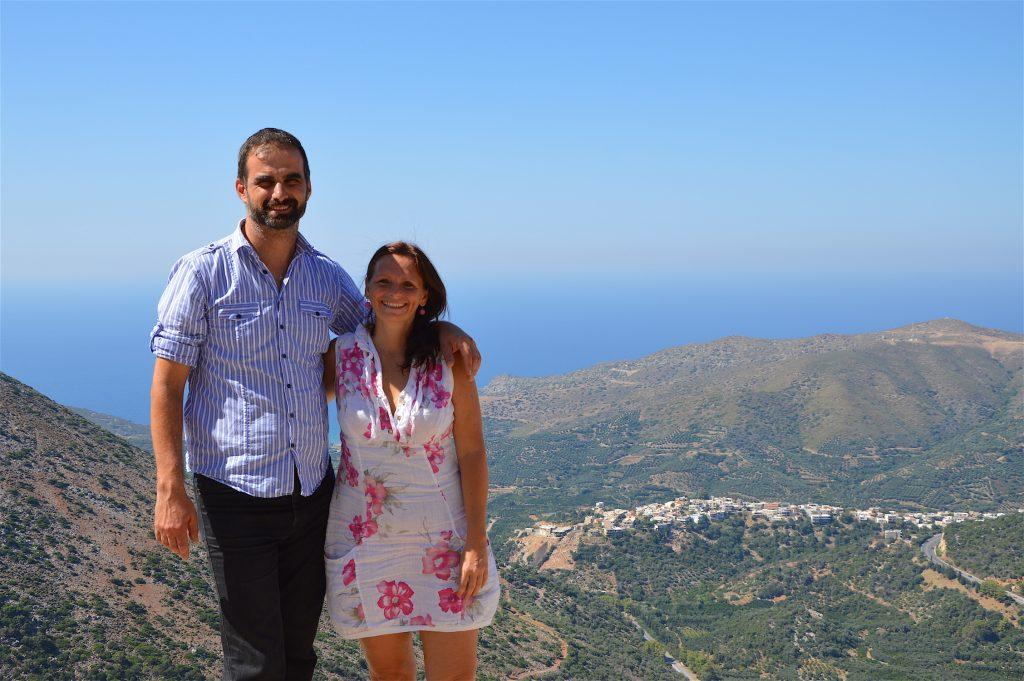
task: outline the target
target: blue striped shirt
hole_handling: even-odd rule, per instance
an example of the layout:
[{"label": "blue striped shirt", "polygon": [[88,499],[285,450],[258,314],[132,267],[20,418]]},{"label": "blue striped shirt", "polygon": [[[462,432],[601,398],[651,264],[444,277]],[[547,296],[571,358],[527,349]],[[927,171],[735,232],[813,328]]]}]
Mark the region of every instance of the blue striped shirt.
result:
[{"label": "blue striped shirt", "polygon": [[329,331],[339,334],[353,331],[364,315],[361,293],[341,266],[316,250],[300,235],[281,289],[241,231],[242,222],[232,235],[188,254],[176,262],[158,306],[158,320],[149,340],[154,355],[191,367],[184,411],[186,462],[189,469],[255,497],[274,497],[292,494],[297,469],[303,495],[312,495],[322,480],[329,465],[327,404],[322,388],[322,355],[329,345]]}]

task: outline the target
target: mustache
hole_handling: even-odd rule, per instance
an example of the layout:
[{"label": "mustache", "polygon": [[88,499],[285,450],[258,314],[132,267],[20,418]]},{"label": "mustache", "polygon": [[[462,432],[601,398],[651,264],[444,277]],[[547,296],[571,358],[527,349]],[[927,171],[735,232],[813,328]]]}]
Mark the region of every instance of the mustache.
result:
[{"label": "mustache", "polygon": [[289,208],[294,209],[298,207],[297,201],[293,199],[290,199],[285,201],[274,203],[270,200],[265,201],[262,207],[265,211],[273,210],[281,208]]}]

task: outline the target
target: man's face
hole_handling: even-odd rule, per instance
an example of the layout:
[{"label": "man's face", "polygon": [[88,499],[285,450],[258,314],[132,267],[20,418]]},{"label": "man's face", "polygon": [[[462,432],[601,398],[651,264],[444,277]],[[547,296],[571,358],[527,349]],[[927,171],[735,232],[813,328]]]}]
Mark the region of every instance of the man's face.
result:
[{"label": "man's face", "polygon": [[249,219],[267,228],[275,230],[285,230],[294,227],[304,214],[308,198],[311,192],[311,185],[305,176],[302,155],[296,148],[267,145],[253,151],[246,160],[247,178],[244,184],[240,179],[236,180],[236,190],[239,196],[247,205]]}]

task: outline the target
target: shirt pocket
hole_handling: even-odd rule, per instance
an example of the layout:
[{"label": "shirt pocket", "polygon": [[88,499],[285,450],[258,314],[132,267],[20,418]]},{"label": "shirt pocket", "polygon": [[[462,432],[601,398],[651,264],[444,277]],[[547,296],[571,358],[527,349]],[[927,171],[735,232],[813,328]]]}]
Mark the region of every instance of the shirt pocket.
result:
[{"label": "shirt pocket", "polygon": [[318,354],[326,353],[329,343],[329,325],[332,315],[332,310],[327,304],[317,301],[308,301],[299,299],[298,304],[299,310],[301,343],[311,352]]},{"label": "shirt pocket", "polygon": [[241,303],[225,304],[219,307],[217,311],[217,315],[218,323],[230,325],[240,325],[251,321],[260,315],[260,304],[256,302],[251,303]]},{"label": "shirt pocket", "polygon": [[260,324],[262,312],[261,304],[257,302],[248,303],[233,303],[221,305],[216,311],[216,323],[221,341],[225,343],[240,343],[236,348],[245,347],[248,353],[252,353],[260,351],[268,340],[265,331]]}]

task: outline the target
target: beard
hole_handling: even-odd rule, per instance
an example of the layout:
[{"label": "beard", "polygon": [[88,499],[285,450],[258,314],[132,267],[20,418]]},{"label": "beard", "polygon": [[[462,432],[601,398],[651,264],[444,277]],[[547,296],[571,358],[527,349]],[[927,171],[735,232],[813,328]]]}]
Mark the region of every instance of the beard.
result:
[{"label": "beard", "polygon": [[250,219],[263,226],[273,230],[285,230],[291,228],[301,219],[305,212],[307,202],[298,203],[294,198],[278,203],[274,203],[274,207],[288,207],[287,212],[277,212],[276,216],[270,216],[272,200],[267,199],[260,207],[247,202]]}]

